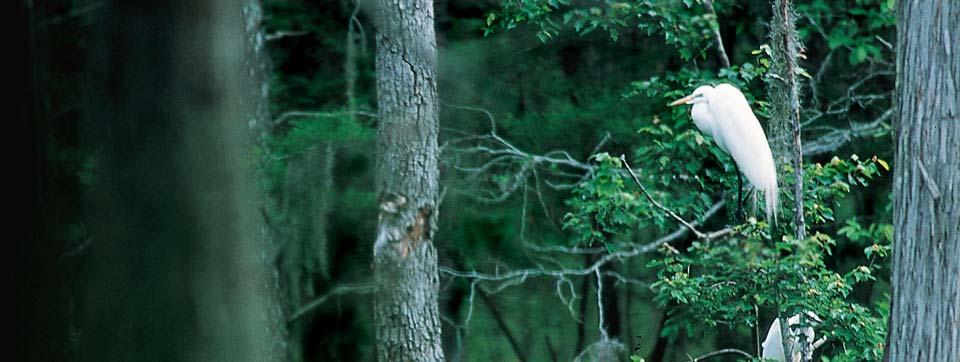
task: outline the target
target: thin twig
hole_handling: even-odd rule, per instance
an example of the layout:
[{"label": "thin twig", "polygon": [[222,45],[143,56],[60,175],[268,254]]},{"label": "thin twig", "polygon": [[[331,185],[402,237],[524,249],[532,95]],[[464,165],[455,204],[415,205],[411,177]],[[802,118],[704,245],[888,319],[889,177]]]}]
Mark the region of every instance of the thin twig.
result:
[{"label": "thin twig", "polygon": [[621,156],[621,160],[632,178],[646,198],[656,207],[670,216],[678,222],[690,230],[698,238],[702,239],[707,237],[707,234],[705,234],[696,229],[692,224],[688,222],[671,210],[661,204],[652,197],[647,190],[626,160],[625,156]]},{"label": "thin twig", "polygon": [[99,10],[105,6],[105,2],[96,2],[84,6],[73,9],[64,14],[52,17],[51,18],[39,21],[38,26],[45,27],[53,25],[57,25],[66,21],[86,16]]},{"label": "thin twig", "polygon": [[311,111],[289,111],[282,114],[276,119],[272,123],[271,127],[276,127],[285,123],[292,119],[301,118],[329,118],[338,117],[351,114],[373,118],[379,117],[374,113],[363,111],[341,111],[333,112]]},{"label": "thin twig", "polygon": [[332,297],[350,293],[365,294],[374,292],[374,286],[370,284],[361,284],[359,285],[343,285],[336,287],[332,290],[308,303],[299,309],[287,319],[287,323],[291,323],[299,318],[311,312]]},{"label": "thin twig", "polygon": [[302,36],[310,33],[306,31],[278,31],[273,33],[267,34],[264,37],[264,42],[270,42],[275,41],[287,37],[293,37]]},{"label": "thin twig", "polygon": [[726,354],[738,354],[744,357],[749,358],[753,358],[753,356],[746,352],[738,349],[731,348],[727,348],[708,353],[695,358],[690,358],[689,361],[694,362],[702,361],[703,360],[714,357]]}]

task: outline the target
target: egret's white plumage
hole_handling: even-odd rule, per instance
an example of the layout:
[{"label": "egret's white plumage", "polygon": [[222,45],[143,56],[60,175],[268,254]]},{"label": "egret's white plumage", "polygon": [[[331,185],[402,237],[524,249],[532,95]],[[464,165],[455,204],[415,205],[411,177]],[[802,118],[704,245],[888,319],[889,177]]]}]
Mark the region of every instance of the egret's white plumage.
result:
[{"label": "egret's white plumage", "polygon": [[[798,362],[804,360],[811,360],[815,343],[814,341],[815,333],[812,327],[808,326],[801,328],[797,331],[792,330],[799,324],[800,315],[798,314],[788,318],[788,325],[790,328],[790,335],[788,342],[792,351],[790,360],[787,360],[783,347],[783,341],[781,332],[780,319],[776,318],[770,326],[766,337],[762,344],[762,358],[783,362]],[[809,318],[807,324],[820,321],[816,314],[811,313],[807,313]],[[803,349],[801,343],[807,344],[805,357],[804,359]],[[802,334],[801,339],[793,333],[797,333]]]},{"label": "egret's white plumage", "polygon": [[777,210],[779,199],[776,169],[766,135],[743,94],[734,86],[727,84],[721,84],[715,87],[707,85],[699,87],[690,95],[674,102],[669,105],[692,104],[691,116],[700,131],[713,137],[718,146],[732,157],[751,185],[764,194],[767,220],[776,224]]}]

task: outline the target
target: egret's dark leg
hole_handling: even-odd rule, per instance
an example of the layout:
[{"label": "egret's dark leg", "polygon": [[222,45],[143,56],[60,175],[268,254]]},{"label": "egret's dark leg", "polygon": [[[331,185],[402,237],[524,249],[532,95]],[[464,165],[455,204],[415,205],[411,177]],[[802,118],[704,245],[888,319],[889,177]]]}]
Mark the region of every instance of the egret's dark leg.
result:
[{"label": "egret's dark leg", "polygon": [[[750,188],[744,195],[742,199],[739,202],[742,204],[746,202],[750,199],[753,194],[755,190],[754,188]],[[746,220],[746,211],[744,210],[742,215],[741,215],[744,220]]]},{"label": "egret's dark leg", "polygon": [[734,216],[734,224],[737,225],[740,223],[740,218],[742,210],[741,205],[742,207],[742,176],[738,166],[735,163],[735,167],[738,180],[737,206]]}]

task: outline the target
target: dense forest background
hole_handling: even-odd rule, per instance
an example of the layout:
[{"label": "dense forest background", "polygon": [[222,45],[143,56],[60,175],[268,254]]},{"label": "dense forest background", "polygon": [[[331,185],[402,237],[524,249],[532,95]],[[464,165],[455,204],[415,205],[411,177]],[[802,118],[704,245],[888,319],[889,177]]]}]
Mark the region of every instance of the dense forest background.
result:
[{"label": "dense forest background", "polygon": [[[568,361],[606,348],[645,361],[678,361],[732,348],[756,357],[773,319],[813,310],[818,316],[817,337],[828,336],[815,355],[829,361],[879,360],[883,354],[890,310],[894,137],[897,23],[894,0],[801,1],[794,5],[803,148],[805,237],[793,238],[792,147],[789,125],[778,121],[776,88],[782,60],[770,2],[689,0],[635,1],[435,0],[432,20],[436,29],[439,181],[435,244],[439,268],[438,303],[444,356],[451,361]],[[37,311],[26,334],[64,327],[44,352],[50,360],[122,359],[124,351],[111,349],[102,324],[147,339],[165,340],[168,323],[185,323],[206,312],[269,321],[270,332],[236,337],[259,343],[245,346],[293,361],[371,361],[377,359],[372,251],[383,201],[376,184],[378,121],[375,2],[371,0],[270,0],[210,5],[194,15],[184,4],[152,7],[178,15],[169,21],[134,6],[91,1],[59,0],[33,3],[28,12],[34,106],[43,169],[42,246],[30,250],[38,273],[18,286],[42,290],[43,303],[22,302]],[[744,218],[736,216],[737,179],[732,160],[692,124],[688,108],[665,106],[703,84],[733,83],[745,93],[766,131],[781,174],[781,229],[773,229],[749,199]],[[181,271],[192,263],[207,265],[198,288],[215,296],[194,300],[186,312],[156,314],[145,321],[154,331],[138,331],[141,310],[164,310],[170,301],[158,296],[197,276]],[[210,306],[218,296],[250,302],[221,310]],[[203,353],[247,353],[230,342]],[[218,253],[238,256],[218,265],[200,259]],[[203,342],[219,328],[216,320],[196,334]],[[695,221],[699,236],[678,225],[674,218]],[[192,334],[169,339],[173,345],[190,345]],[[230,289],[240,279],[261,288]],[[207,42],[184,48],[178,37]],[[116,309],[125,298],[146,304]],[[193,27],[194,32],[163,32],[168,27]],[[196,244],[221,236],[240,241]],[[219,227],[187,226],[197,219]],[[257,260],[244,258],[244,250],[256,250]],[[161,347],[137,347],[130,351],[162,351]],[[236,215],[222,205],[244,205]],[[164,70],[139,74],[145,65]],[[209,59],[193,56],[215,48]],[[735,353],[716,358],[745,358]]]},{"label": "dense forest background", "polygon": [[[578,32],[571,23],[551,33],[550,25],[521,24],[510,31],[489,20],[504,9],[495,1],[437,1],[436,6],[441,142],[446,145],[441,174],[445,186],[436,239],[441,267],[495,273],[553,264],[583,267],[598,256],[544,252],[539,247],[601,245],[579,240],[564,224],[564,215],[572,210],[570,187],[552,187],[575,182],[561,162],[516,160],[514,164],[481,171],[488,161],[453,142],[465,137],[496,132],[531,159],[535,155],[566,157],[585,163],[597,151],[630,155],[656,137],[637,132],[684,132],[694,128],[683,110],[673,113],[664,104],[691,91],[700,82],[732,79],[763,98],[763,81],[751,73],[764,66],[756,51],[768,42],[769,4],[762,2],[716,2],[717,20],[731,64],[741,64],[724,72],[711,42],[710,18],[696,1],[658,2],[654,19],[640,22],[687,26],[672,39],[632,22],[611,26],[617,36],[603,29]],[[311,226],[327,230],[286,257],[290,266],[302,268],[289,276],[292,282],[302,282],[301,303],[334,291],[343,284],[362,285],[369,276],[369,241],[376,223],[371,167],[374,120],[360,112],[375,112],[372,36],[365,5],[348,2],[266,2],[267,33],[301,33],[277,39],[270,47],[275,71],[272,86],[274,115],[294,111],[318,112],[276,131],[277,150],[295,157],[271,167],[270,193],[329,204],[312,215],[330,215],[298,231],[309,236]],[[893,11],[888,2],[823,2],[801,6],[799,26],[805,48],[803,63],[817,88],[804,87],[810,117],[822,117],[816,128],[808,127],[808,163],[828,163],[834,157],[891,158],[889,130],[894,52],[885,42],[894,37]],[[531,279],[519,285],[492,284],[471,294],[471,281],[442,274],[440,301],[446,353],[451,360],[570,360],[598,338],[595,276],[570,277],[575,302],[558,299],[558,282],[552,278]],[[646,266],[654,254],[627,259],[609,269],[630,277],[629,283],[606,277],[607,332],[649,360],[682,360],[724,347],[752,345],[748,325],[695,326],[692,335],[665,332],[667,314],[654,301],[648,285],[656,280],[656,270]],[[839,200],[836,212],[814,229],[832,235],[848,230],[824,262],[833,270],[844,273],[865,260],[863,248],[872,244],[890,245],[889,173],[883,171],[867,187],[857,187]],[[365,294],[337,293],[301,324],[304,359],[324,360],[371,355],[372,319]],[[681,206],[705,199],[674,185],[677,194],[667,193],[674,167],[708,168],[693,157],[650,152],[644,156],[663,161],[660,194]],[[879,268],[878,281],[858,285],[850,298],[871,309],[887,301],[886,270]],[[620,243],[648,243],[662,234],[627,229],[611,238]],[[290,168],[314,165],[306,176]],[[770,321],[772,311],[766,309],[760,319]],[[681,250],[691,243],[689,239],[675,245]],[[702,201],[692,209],[711,206]]]}]

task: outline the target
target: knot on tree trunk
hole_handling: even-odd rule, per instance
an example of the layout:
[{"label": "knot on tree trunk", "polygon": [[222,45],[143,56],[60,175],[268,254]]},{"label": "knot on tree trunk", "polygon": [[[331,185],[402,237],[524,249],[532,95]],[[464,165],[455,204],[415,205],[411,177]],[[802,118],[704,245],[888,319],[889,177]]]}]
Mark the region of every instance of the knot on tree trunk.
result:
[{"label": "knot on tree trunk", "polygon": [[381,197],[379,219],[380,226],[374,249],[375,256],[389,251],[395,257],[406,258],[419,242],[432,240],[432,232],[434,228],[433,216],[434,206],[428,203],[417,205],[410,203],[404,195],[389,192],[385,192]]}]

